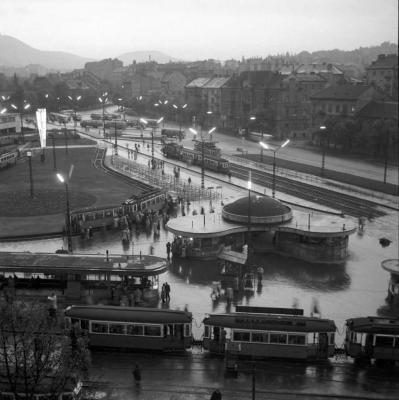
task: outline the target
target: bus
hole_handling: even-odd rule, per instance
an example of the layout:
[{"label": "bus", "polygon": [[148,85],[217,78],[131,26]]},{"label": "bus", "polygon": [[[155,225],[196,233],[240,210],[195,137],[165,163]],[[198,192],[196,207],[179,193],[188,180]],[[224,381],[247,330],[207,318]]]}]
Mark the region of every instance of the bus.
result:
[{"label": "bus", "polygon": [[335,347],[334,339],[336,328],[333,320],[304,316],[302,309],[236,306],[236,313],[212,314],[204,319],[204,347],[212,354],[225,355],[227,360],[232,360],[242,357],[250,357],[259,359],[270,358],[283,358],[313,360],[325,360],[334,355]]},{"label": "bus", "polygon": [[182,351],[192,346],[192,314],[186,311],[159,309],[154,308],[93,305],[86,306],[70,306],[65,311],[66,324],[70,327],[76,324],[81,329],[88,334],[90,347],[111,348],[123,348],[141,350],[174,351]]}]

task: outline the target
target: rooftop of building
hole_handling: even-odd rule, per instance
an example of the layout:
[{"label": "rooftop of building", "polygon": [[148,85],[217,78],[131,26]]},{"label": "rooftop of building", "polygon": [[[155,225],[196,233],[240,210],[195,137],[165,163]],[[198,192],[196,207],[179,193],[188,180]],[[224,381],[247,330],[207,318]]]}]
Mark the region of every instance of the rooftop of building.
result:
[{"label": "rooftop of building", "polygon": [[381,119],[385,118],[398,120],[398,102],[379,102],[372,100],[359,110],[356,114],[357,118],[373,119]]},{"label": "rooftop of building", "polygon": [[320,74],[324,74],[343,75],[343,71],[339,68],[333,64],[321,63],[314,63],[310,64],[303,64],[297,67],[295,71],[298,74],[307,74],[311,73]]},{"label": "rooftop of building", "polygon": [[377,60],[373,61],[370,66],[367,67],[366,70],[381,69],[387,69],[398,68],[398,55],[396,54],[382,54],[378,56]]},{"label": "rooftop of building", "polygon": [[356,100],[365,92],[372,87],[368,85],[355,85],[348,83],[340,83],[342,84],[337,84],[329,86],[316,93],[311,95],[311,99],[321,99],[344,100]]}]

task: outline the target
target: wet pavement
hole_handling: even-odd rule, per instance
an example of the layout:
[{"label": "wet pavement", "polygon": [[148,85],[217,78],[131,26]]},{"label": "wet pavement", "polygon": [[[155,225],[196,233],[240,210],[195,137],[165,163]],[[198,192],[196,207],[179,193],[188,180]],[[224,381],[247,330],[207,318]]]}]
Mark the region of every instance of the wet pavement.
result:
[{"label": "wet pavement", "polygon": [[[398,257],[398,211],[391,210],[386,216],[373,220],[367,220],[364,232],[352,235],[349,240],[349,258],[342,265],[327,265],[313,264],[277,255],[267,254],[256,259],[265,271],[262,282],[255,292],[237,294],[232,305],[291,307],[295,301],[309,315],[314,299],[318,301],[323,317],[335,320],[338,330],[337,345],[342,346],[345,319],[358,316],[377,315],[399,316],[399,310],[389,306],[386,302],[389,274],[381,269],[381,260]],[[136,353],[93,352],[93,364],[90,374],[90,380],[103,382],[105,398],[154,400],[163,399],[209,399],[211,391],[221,387],[225,399],[251,399],[252,375],[247,369],[239,373],[238,378],[226,377],[223,361],[209,358],[198,349],[184,357],[171,355],[151,355]],[[373,367],[355,367],[351,361],[340,360],[322,365],[276,361],[256,365],[256,399],[325,398],[385,398],[393,399],[399,397],[398,370],[391,372]],[[168,281],[172,288],[170,307],[183,309],[187,304],[194,317],[193,332],[196,339],[202,339],[202,321],[206,313],[230,311],[223,297],[215,302],[210,298],[212,282],[219,280],[219,268],[217,262],[203,262],[178,259],[171,262],[168,272],[160,277],[161,282]],[[172,235],[162,229],[159,237],[155,239],[152,233],[136,235],[128,248],[122,245],[120,231],[95,232],[93,239],[85,240],[75,236],[73,243],[75,252],[104,254],[107,249],[112,253],[125,254],[148,254],[152,250],[154,255],[166,257],[166,242],[174,240]],[[53,252],[65,244],[61,238],[13,243],[0,243],[0,251],[46,251]],[[227,183],[223,185],[222,196],[225,204],[247,192],[235,186],[230,187]],[[137,361],[142,368],[142,388],[138,391],[132,382],[131,369]],[[191,203],[190,212],[203,206],[209,213],[209,201]],[[382,237],[388,237],[393,243],[383,248],[378,241]],[[221,210],[221,200],[214,204],[216,216]],[[220,185],[206,179],[206,187]],[[199,174],[192,176],[193,181],[199,184]],[[284,195],[278,192],[278,197],[284,199]]]}]

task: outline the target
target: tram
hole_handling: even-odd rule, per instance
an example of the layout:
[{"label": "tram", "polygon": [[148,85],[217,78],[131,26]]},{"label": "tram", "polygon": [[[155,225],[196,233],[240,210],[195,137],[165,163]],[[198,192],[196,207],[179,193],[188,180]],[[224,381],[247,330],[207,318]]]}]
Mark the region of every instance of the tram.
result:
[{"label": "tram", "polygon": [[[165,143],[162,149],[163,154],[167,157],[182,160],[188,163],[199,165],[203,164],[202,163],[202,149],[198,150],[198,147],[194,149],[190,149],[176,143],[173,142],[169,143]],[[216,154],[208,154],[204,149],[204,168],[215,171],[223,173],[228,173],[230,168],[229,161]]]},{"label": "tram", "polygon": [[374,360],[378,361],[399,362],[399,318],[389,319],[391,318],[377,317],[370,316],[347,319],[346,323],[346,329],[345,346],[346,354],[358,361],[369,361]]},{"label": "tram", "polygon": [[125,201],[121,205],[115,206],[88,207],[81,209],[75,209],[70,212],[70,220],[72,231],[72,233],[79,233],[87,229],[96,229],[106,227],[119,226],[120,221],[124,218],[124,216],[133,214],[139,211],[144,212],[150,210],[158,211],[165,206],[166,198],[166,193],[159,189],[155,189],[137,196],[133,196]]},{"label": "tram", "polygon": [[184,350],[192,345],[192,314],[184,311],[137,307],[119,307],[96,305],[94,306],[70,306],[65,311],[66,324],[71,327],[75,324],[88,334],[90,347],[107,348],[124,348],[142,350],[173,351]]},{"label": "tram", "polygon": [[2,154],[0,154],[0,169],[5,168],[7,168],[16,164],[18,156],[18,151],[16,148],[13,150],[11,150]]},{"label": "tram", "polygon": [[212,354],[226,355],[226,360],[232,360],[242,357],[249,357],[258,359],[271,358],[283,358],[313,360],[325,360],[334,355],[335,344],[334,339],[336,328],[334,321],[327,319],[303,316],[303,310],[297,309],[236,306],[236,313],[212,314],[204,319],[204,347]]}]

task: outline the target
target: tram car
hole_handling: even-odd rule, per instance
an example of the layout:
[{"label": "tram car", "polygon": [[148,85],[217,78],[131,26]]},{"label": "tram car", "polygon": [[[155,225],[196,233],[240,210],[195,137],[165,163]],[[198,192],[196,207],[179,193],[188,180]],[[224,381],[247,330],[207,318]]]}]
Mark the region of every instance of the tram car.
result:
[{"label": "tram car", "polygon": [[80,122],[80,126],[85,128],[88,127],[98,128],[103,126],[103,122],[101,120],[97,120],[93,119],[94,120],[83,120]]},{"label": "tram car", "polygon": [[[188,163],[196,165],[201,165],[202,159],[202,152],[200,151],[186,148],[176,143],[165,143],[162,149],[163,153],[166,157],[182,160]],[[221,157],[216,156],[204,153],[204,168],[207,169],[223,173],[228,173],[230,168],[229,161]]]},{"label": "tram car", "polygon": [[109,348],[121,348],[141,350],[174,351],[182,351],[192,346],[192,314],[186,311],[158,309],[154,308],[93,305],[95,306],[70,306],[65,311],[66,324],[70,327],[76,326],[88,334],[90,347]]},{"label": "tram car", "polygon": [[0,169],[7,168],[16,164],[17,159],[18,155],[18,150],[16,149],[12,151],[8,151],[0,155]]},{"label": "tram car", "polygon": [[87,229],[94,229],[112,227],[119,227],[120,222],[126,215],[133,214],[139,211],[152,210],[158,211],[165,206],[166,199],[166,195],[164,191],[157,189],[155,189],[137,196],[133,196],[125,201],[121,205],[115,206],[116,205],[109,206],[91,207],[82,209],[72,210],[70,214],[70,219],[72,231],[74,233],[80,233]]},{"label": "tram car", "polygon": [[369,362],[372,360],[395,363],[399,361],[399,318],[389,318],[368,316],[370,317],[361,317],[348,319],[346,322],[346,329],[345,346],[346,354],[358,361],[364,361]]},{"label": "tram car", "polygon": [[301,359],[310,361],[325,360],[334,355],[335,344],[334,343],[336,327],[333,320],[303,316],[303,310],[297,309],[258,307],[249,307],[237,306],[235,313],[213,314],[204,319],[204,347],[212,354],[225,355],[226,360],[249,357],[258,359],[275,358]]}]

